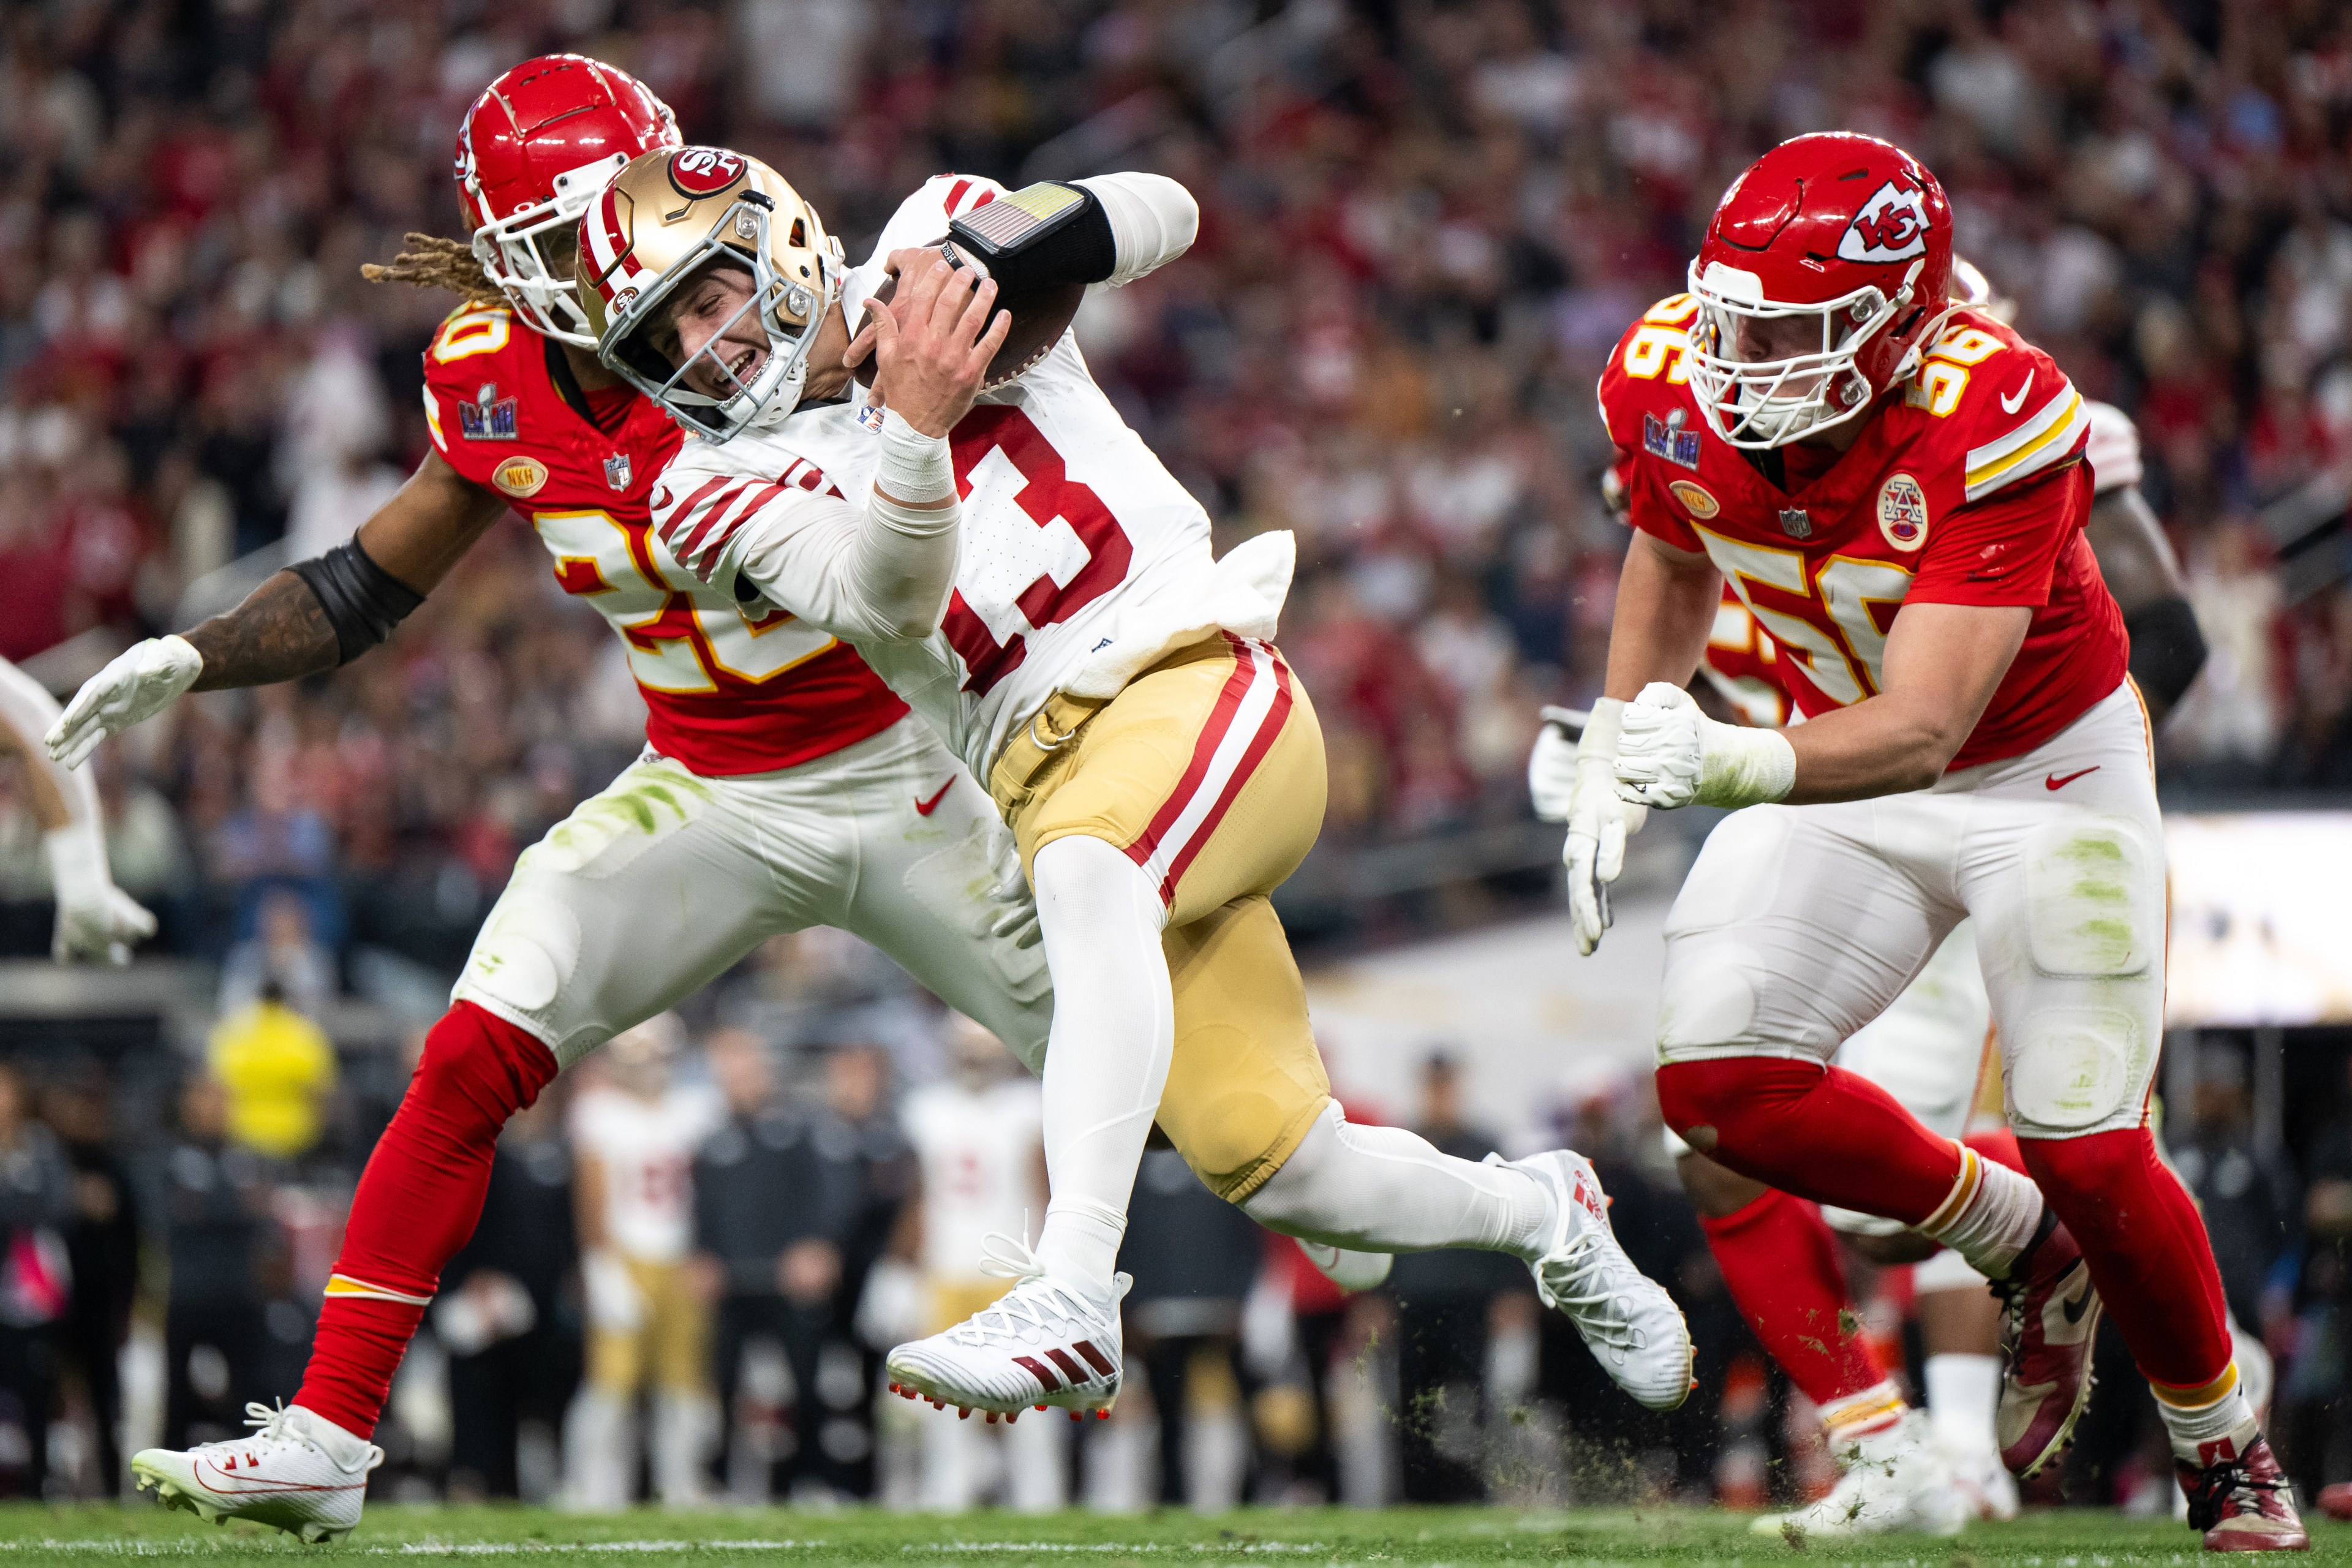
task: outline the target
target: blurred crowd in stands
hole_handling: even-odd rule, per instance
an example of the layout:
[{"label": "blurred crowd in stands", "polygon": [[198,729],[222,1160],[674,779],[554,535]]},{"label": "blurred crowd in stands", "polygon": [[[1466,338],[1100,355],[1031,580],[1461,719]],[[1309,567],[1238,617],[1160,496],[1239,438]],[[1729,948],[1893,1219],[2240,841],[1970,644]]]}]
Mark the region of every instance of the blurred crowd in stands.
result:
[{"label": "blurred crowd in stands", "polygon": [[[410,229],[457,233],[448,158],[460,115],[496,71],[544,47],[575,47],[626,65],[674,105],[689,140],[736,144],[782,169],[860,258],[901,195],[942,168],[1023,181],[1142,165],[1182,178],[1203,207],[1192,255],[1081,314],[1081,342],[1130,421],[1212,511],[1223,546],[1268,527],[1297,531],[1302,568],[1283,635],[1326,726],[1334,853],[1523,820],[1522,766],[1538,705],[1596,692],[1622,536],[1594,494],[1607,452],[1590,389],[1623,325],[1670,291],[1724,183],[1782,135],[1839,126],[1898,139],[1944,178],[1974,258],[2081,387],[2139,420],[2151,500],[2182,556],[2212,659],[2160,743],[2168,780],[2213,791],[2352,785],[2352,552],[2338,533],[2352,485],[2352,13],[2328,0],[1633,0],[1611,5],[1512,0],[47,0],[0,9],[0,649],[65,693],[131,639],[226,607],[274,567],[343,539],[425,451],[418,355],[450,299],[360,280]],[[700,1435],[696,1471],[592,1484],[925,1503],[1602,1496],[1664,1489],[1746,1501],[1827,1475],[1716,1283],[1636,1085],[1487,1131],[1463,1124],[1456,1063],[1432,1058],[1419,1104],[1378,1107],[1463,1153],[1570,1142],[1601,1162],[1635,1257],[1690,1305],[1708,1383],[1683,1415],[1658,1422],[1615,1398],[1521,1278],[1468,1257],[1409,1259],[1383,1291],[1349,1301],[1157,1155],[1139,1184],[1124,1415],[1082,1432],[1041,1416],[1002,1436],[1080,1454],[1041,1469],[876,1390],[876,1347],[939,1307],[921,1219],[937,1198],[924,1096],[1017,1094],[855,943],[818,931],[771,944],[648,1057],[565,1081],[507,1141],[485,1237],[457,1266],[395,1398],[386,1489],[552,1496],[585,1484],[562,1442],[583,1384],[645,1392],[647,1420]],[[400,1087],[320,1030],[345,994],[428,1020],[517,855],[642,745],[642,710],[614,639],[553,584],[539,544],[506,525],[383,648],[326,680],[190,700],[100,753],[116,880],[164,918],[158,950],[219,964],[221,1020],[203,1064],[138,1102],[153,1136],[121,1136],[122,1063],[58,1056],[0,1073],[0,1469],[16,1489],[113,1489],[113,1423],[173,1441],[236,1430],[244,1400],[291,1392],[352,1180]],[[2242,1041],[2217,1040],[2173,1142],[2210,1212],[2227,1209],[2232,1304],[2281,1353],[2282,1448],[2307,1480],[2352,1475],[2352,1144],[2335,1056],[2287,1152],[2252,1134]],[[672,1279],[583,1261],[582,1101],[678,1094],[688,1151]],[[47,952],[47,868],[13,772],[0,771],[0,952]],[[2072,1496],[2154,1498],[2128,1376],[2117,1372]],[[735,1212],[709,1172],[745,1160],[824,1201]],[[1900,1335],[1901,1279],[1890,1270],[1873,1321]]]},{"label": "blurred crowd in stands", "polygon": [[[1533,0],[904,0],[363,5],[327,0],[51,0],[0,21],[0,649],[67,688],[125,639],[230,602],[266,568],[343,538],[425,449],[417,355],[448,298],[359,279],[410,229],[457,232],[448,150],[465,108],[492,73],[538,48],[572,46],[627,65],[675,105],[688,139],[737,143],[782,168],[860,256],[901,195],[942,167],[1020,180],[1143,163],[1183,178],[1204,208],[1200,241],[1181,265],[1092,303],[1081,325],[1092,363],[1132,420],[1234,539],[1276,525],[1298,531],[1304,566],[1284,640],[1317,696],[1331,749],[1333,849],[1524,816],[1521,766],[1538,704],[1595,691],[1622,537],[1592,493],[1605,453],[1589,388],[1624,322],[1674,289],[1715,196],[1754,153],[1789,132],[1839,125],[1895,137],[1937,169],[1955,198],[1963,240],[2078,384],[2139,418],[2152,499],[2187,563],[2213,660],[2164,742],[2168,772],[2218,787],[2352,782],[2352,601],[2336,528],[2352,479],[2352,18],[2326,0],[1549,5]],[[615,643],[557,590],[533,542],[507,527],[383,650],[314,686],[184,705],[105,763],[124,887],[171,913],[165,945],[223,958],[231,941],[268,941],[264,891],[289,889],[330,960],[369,947],[446,973],[519,851],[639,743],[637,706]],[[26,830],[0,844],[0,894],[38,897],[45,873]]]}]

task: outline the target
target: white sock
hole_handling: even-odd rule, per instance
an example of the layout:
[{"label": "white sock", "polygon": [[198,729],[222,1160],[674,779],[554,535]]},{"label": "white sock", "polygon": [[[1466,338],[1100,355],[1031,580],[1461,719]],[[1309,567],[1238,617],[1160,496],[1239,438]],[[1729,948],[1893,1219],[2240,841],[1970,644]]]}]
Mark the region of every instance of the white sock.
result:
[{"label": "white sock", "polygon": [[1995,1420],[2002,1369],[1999,1356],[1959,1352],[1940,1352],[1926,1357],[1923,1371],[1929,1421],[1947,1453],[1957,1456],[2000,1452]]},{"label": "white sock", "polygon": [[372,1445],[369,1439],[358,1436],[307,1407],[297,1405],[292,1408],[301,1415],[303,1426],[312,1439],[337,1465],[347,1469],[356,1468],[365,1461]]},{"label": "white sock", "polygon": [[1997,1163],[1981,1159],[1973,1150],[1962,1148],[1962,1169],[1945,1202],[1916,1229],[1958,1253],[1989,1279],[2005,1279],[2014,1260],[2033,1239],[2045,1205],[2039,1189],[2026,1177]]},{"label": "white sock", "polygon": [[1336,1101],[1328,1104],[1287,1161],[1243,1205],[1251,1217],[1270,1229],[1333,1246],[1381,1253],[1464,1247],[1508,1252],[1529,1261],[1540,1255],[1553,1225],[1553,1203],[1543,1184],[1526,1172],[1504,1165],[1480,1164],[1444,1154],[1419,1136],[1404,1129],[1349,1123]]},{"label": "white sock", "polygon": [[1165,1085],[1173,1047],[1172,993],[1160,938],[1166,911],[1150,878],[1120,850],[1097,838],[1070,836],[1040,848],[1032,861],[1040,927],[1056,997],[1042,1078],[1049,1202],[1036,1253],[1050,1273],[1108,1296],[1137,1168]]},{"label": "white sock", "polygon": [[[2176,1458],[2200,1468],[2216,1458],[2242,1456],[2261,1432],[2254,1414],[2233,1366],[2230,1370],[2230,1385],[2226,1393],[2207,1404],[2186,1407],[2170,1404],[2159,1394],[2157,1403]],[[2226,1439],[2230,1445],[2229,1455],[2200,1451]]]}]

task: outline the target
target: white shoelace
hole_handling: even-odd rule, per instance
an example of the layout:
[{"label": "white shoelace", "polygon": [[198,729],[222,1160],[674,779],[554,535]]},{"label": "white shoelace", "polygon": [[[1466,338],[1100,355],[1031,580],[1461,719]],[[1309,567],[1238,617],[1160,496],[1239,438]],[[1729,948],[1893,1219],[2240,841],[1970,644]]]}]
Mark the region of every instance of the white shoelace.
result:
[{"label": "white shoelace", "polygon": [[[1098,1313],[1080,1293],[1050,1278],[1026,1241],[996,1231],[984,1235],[980,1269],[984,1276],[1018,1280],[1011,1292],[946,1333],[948,1338],[960,1344],[985,1346],[1003,1339],[1021,1340],[1020,1326],[1025,1324],[1049,1335],[1062,1332],[1070,1319],[1082,1323]],[[1048,1317],[1048,1308],[1059,1308],[1059,1317]]]},{"label": "white shoelace", "polygon": [[221,1439],[199,1446],[198,1451],[219,1451],[246,1458],[250,1462],[255,1449],[278,1444],[291,1444],[311,1448],[318,1447],[307,1433],[289,1424],[292,1410],[280,1401],[275,1407],[257,1401],[247,1403],[245,1425],[257,1430],[246,1436]]},{"label": "white shoelace", "polygon": [[[1553,1309],[1568,1313],[1610,1348],[1626,1351],[1646,1348],[1644,1339],[1618,1304],[1629,1290],[1609,1279],[1619,1261],[1605,1246],[1598,1229],[1584,1229],[1556,1259],[1546,1258],[1547,1275],[1558,1268],[1570,1289],[1559,1289],[1548,1279],[1545,1283]],[[1590,1315],[1603,1308],[1614,1310],[1609,1317],[1596,1319]]]}]

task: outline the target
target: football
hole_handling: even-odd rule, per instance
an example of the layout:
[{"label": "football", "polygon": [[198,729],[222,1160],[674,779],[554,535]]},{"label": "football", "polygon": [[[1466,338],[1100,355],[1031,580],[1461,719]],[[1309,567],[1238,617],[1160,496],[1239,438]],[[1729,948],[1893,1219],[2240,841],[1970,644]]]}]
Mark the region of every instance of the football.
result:
[{"label": "football", "polygon": [[[1075,283],[1034,288],[1001,294],[997,306],[1012,314],[1012,323],[1005,342],[991,363],[982,391],[992,391],[1012,382],[1041,361],[1070,326],[1085,297],[1086,285]],[[877,360],[870,354],[855,369],[859,385],[870,387],[877,369]],[[897,276],[887,277],[870,297],[874,302],[886,303],[895,296]],[[944,247],[945,238],[932,243]]]}]

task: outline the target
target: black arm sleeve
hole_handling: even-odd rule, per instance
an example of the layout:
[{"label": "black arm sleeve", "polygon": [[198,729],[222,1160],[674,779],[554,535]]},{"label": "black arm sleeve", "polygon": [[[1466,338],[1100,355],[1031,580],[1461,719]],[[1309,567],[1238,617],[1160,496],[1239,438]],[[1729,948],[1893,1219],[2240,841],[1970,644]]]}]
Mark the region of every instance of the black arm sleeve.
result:
[{"label": "black arm sleeve", "polygon": [[354,538],[318,557],[295,563],[289,569],[308,584],[320,603],[337,636],[339,664],[347,663],[385,639],[399,622],[424,602],[424,596],[384,571],[365,554]]},{"label": "black arm sleeve", "polygon": [[2207,648],[2188,600],[2175,595],[2141,606],[2125,619],[2130,644],[2129,672],[2157,712],[2168,711],[2185,692],[2206,661]]},{"label": "black arm sleeve", "polygon": [[950,221],[950,245],[982,259],[999,286],[1000,297],[1016,297],[1042,288],[1103,281],[1110,277],[1117,265],[1116,245],[1108,216],[1095,194],[1082,186],[1043,182],[1009,194]]}]

